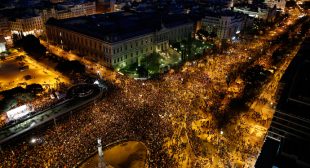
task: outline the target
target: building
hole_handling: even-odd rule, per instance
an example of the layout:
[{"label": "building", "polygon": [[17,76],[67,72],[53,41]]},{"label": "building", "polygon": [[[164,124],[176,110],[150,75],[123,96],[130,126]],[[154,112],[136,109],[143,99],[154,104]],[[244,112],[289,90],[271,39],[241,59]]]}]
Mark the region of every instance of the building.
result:
[{"label": "building", "polygon": [[0,55],[1,53],[6,51],[6,41],[4,37],[5,36],[0,35]]},{"label": "building", "polygon": [[64,2],[64,0],[50,0],[50,2],[54,4]]},{"label": "building", "polygon": [[181,14],[175,15],[167,15],[164,17],[154,13],[142,13],[117,12],[113,13],[109,13],[62,20],[56,20],[52,19],[47,22],[46,31],[49,42],[59,45],[64,48],[72,51],[98,62],[103,65],[111,67],[122,67],[136,62],[140,63],[141,58],[154,52],[167,49],[169,45],[169,42],[179,41],[188,37],[191,36],[193,29],[193,24],[186,15]]},{"label": "building", "polygon": [[197,2],[204,3],[208,4],[212,6],[217,6],[222,7],[229,8],[233,7],[234,1],[232,0],[200,0]]},{"label": "building", "polygon": [[7,17],[3,16],[0,15],[0,35],[9,36],[10,36],[10,25]]},{"label": "building", "polygon": [[12,34],[25,35],[32,34],[36,35],[40,35],[46,30],[44,25],[49,18],[63,19],[88,15],[92,15],[96,13],[96,3],[93,1],[85,1],[83,2],[68,2],[58,3],[52,6],[49,4],[41,6],[36,6],[33,8],[27,8],[7,9],[0,11],[0,35],[4,35],[8,45],[12,44],[12,40],[11,38]]},{"label": "building", "polygon": [[58,19],[65,19],[75,17],[83,16],[92,15],[96,13],[96,3],[94,2],[89,2],[74,4],[76,3],[67,2],[69,3],[63,3],[57,4],[56,8],[44,9],[43,10],[39,12],[43,22],[45,23],[48,19],[52,17]]},{"label": "building", "polygon": [[249,4],[245,6],[244,5],[240,6],[234,6],[233,11],[242,13],[254,18],[260,19],[269,22],[273,22],[275,18],[276,14],[276,9],[275,7],[271,8],[264,4],[259,4],[261,5],[255,4]]},{"label": "building", "polygon": [[272,8],[276,6],[276,8],[283,12],[284,12],[286,4],[286,0],[265,0],[264,4],[265,3],[269,8]]},{"label": "building", "polygon": [[43,24],[41,16],[33,15],[27,15],[29,16],[25,16],[18,18],[16,18],[10,21],[10,29],[12,34],[23,34],[24,36],[30,34],[38,35],[42,33],[43,31]]},{"label": "building", "polygon": [[210,33],[216,33],[218,38],[221,39],[232,39],[243,29],[245,22],[245,15],[228,10],[223,10],[225,11],[219,10],[221,11],[210,11],[206,12],[205,17],[202,19],[201,26],[202,29],[205,30]]},{"label": "building", "polygon": [[114,11],[117,12],[124,10],[123,9],[127,4],[123,2],[124,3],[115,3],[114,6]]},{"label": "building", "polygon": [[114,9],[116,1],[114,0],[97,0],[96,3],[96,9],[97,13],[101,13],[112,12],[116,9]]}]

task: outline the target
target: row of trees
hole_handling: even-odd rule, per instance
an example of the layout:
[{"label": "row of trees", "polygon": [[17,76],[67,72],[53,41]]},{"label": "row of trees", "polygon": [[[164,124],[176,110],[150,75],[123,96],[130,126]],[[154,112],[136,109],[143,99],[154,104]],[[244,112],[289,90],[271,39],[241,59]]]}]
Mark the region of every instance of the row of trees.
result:
[{"label": "row of trees", "polygon": [[216,32],[213,31],[210,33],[207,31],[203,29],[201,29],[197,31],[198,38],[201,40],[203,39],[203,37],[211,39],[210,38],[212,39],[217,37],[217,36]]}]

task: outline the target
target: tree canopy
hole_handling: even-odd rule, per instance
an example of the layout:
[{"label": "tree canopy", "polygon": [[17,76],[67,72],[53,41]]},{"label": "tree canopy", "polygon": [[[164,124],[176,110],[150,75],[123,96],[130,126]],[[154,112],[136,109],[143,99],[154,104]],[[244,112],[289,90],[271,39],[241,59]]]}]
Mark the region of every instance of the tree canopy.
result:
[{"label": "tree canopy", "polygon": [[40,43],[39,39],[37,38],[33,35],[28,35],[22,38],[22,46],[25,51],[30,55],[36,58],[39,58],[45,55],[46,51],[46,48],[41,44]]},{"label": "tree canopy", "polygon": [[84,73],[85,71],[85,65],[81,64],[80,62],[76,60],[72,61],[65,60],[65,61],[58,63],[56,67],[54,68],[57,70],[64,73]]},{"label": "tree canopy", "polygon": [[153,53],[148,56],[144,57],[141,61],[142,65],[144,65],[146,69],[150,71],[157,72],[159,71],[160,61],[160,55],[157,53]]}]

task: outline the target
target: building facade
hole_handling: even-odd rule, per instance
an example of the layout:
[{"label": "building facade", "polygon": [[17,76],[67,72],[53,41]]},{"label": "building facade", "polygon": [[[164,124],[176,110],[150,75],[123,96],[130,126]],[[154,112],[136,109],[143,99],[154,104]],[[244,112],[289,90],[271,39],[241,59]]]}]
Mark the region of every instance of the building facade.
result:
[{"label": "building facade", "polygon": [[201,28],[205,30],[210,33],[216,33],[218,38],[221,39],[231,39],[233,38],[243,29],[245,20],[245,16],[241,14],[236,13],[229,11],[219,11],[221,12],[211,13],[207,13],[205,17],[202,20],[201,24]]},{"label": "building facade", "polygon": [[157,51],[162,51],[168,49],[169,43],[174,41],[178,41],[189,37],[192,33],[193,27],[193,23],[184,16],[181,17],[169,16],[164,19],[157,19],[155,14],[146,16],[142,14],[120,12],[101,15],[95,15],[86,17],[82,17],[74,19],[64,20],[60,24],[59,20],[52,21],[47,22],[46,31],[49,42],[59,45],[64,48],[72,51],[98,62],[103,65],[111,67],[120,67],[132,64],[133,63],[140,63],[141,58]]},{"label": "building facade", "polygon": [[50,0],[50,2],[55,4],[56,3],[60,3],[65,1],[63,0]]},{"label": "building facade", "polygon": [[5,36],[10,35],[10,25],[7,17],[1,16],[0,17],[0,35],[4,35]]},{"label": "building facade", "polygon": [[236,12],[240,12],[254,18],[260,19],[269,22],[273,22],[275,18],[276,14],[276,8],[270,8],[266,6],[262,7],[257,7],[245,6],[244,7],[238,6],[239,7],[235,7],[232,9]]},{"label": "building facade", "polygon": [[43,25],[42,18],[39,16],[26,16],[24,17],[15,19],[15,20],[10,21],[10,29],[12,34],[23,34],[24,36],[29,34],[33,34],[37,35],[42,33],[43,31]]},{"label": "building facade", "polygon": [[286,0],[265,0],[265,2],[264,2],[268,7],[273,8],[276,6],[276,8],[282,10],[280,11],[284,12],[286,4]]},{"label": "building facade", "polygon": [[96,13],[96,3],[94,2],[84,2],[86,3],[74,4],[68,4],[60,5],[62,8],[62,10],[57,10],[54,8],[49,9],[45,9],[39,12],[43,22],[45,23],[48,19],[52,17],[58,19],[64,19],[82,16],[92,15]]},{"label": "building facade", "polygon": [[0,55],[1,53],[6,51],[6,41],[4,37],[5,36],[0,35]]},{"label": "building facade", "polygon": [[115,6],[114,6],[116,2],[115,0],[97,0],[96,3],[96,9],[97,13],[101,13],[112,12],[115,10]]}]

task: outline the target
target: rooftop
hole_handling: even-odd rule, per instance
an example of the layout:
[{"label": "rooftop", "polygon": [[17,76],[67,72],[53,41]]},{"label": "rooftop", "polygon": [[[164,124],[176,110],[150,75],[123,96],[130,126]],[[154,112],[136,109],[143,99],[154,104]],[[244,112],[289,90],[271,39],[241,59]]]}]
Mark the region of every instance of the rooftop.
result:
[{"label": "rooftop", "polygon": [[214,17],[220,18],[221,17],[233,17],[231,16],[240,17],[244,15],[238,12],[235,12],[231,10],[207,10],[204,12],[205,16]]},{"label": "rooftop", "polygon": [[246,10],[258,12],[259,9],[268,9],[268,6],[266,4],[262,3],[256,3],[254,4],[242,4],[234,5],[235,8]]},{"label": "rooftop", "polygon": [[191,23],[190,19],[186,15],[182,14],[174,14],[166,15],[163,17],[156,13],[146,13],[124,12],[114,12],[116,13],[96,14],[98,15],[84,16],[80,17],[61,20],[51,19],[47,22],[47,26],[48,25],[56,26],[62,28],[67,29],[99,39],[109,43],[116,43],[133,37],[151,33],[159,30],[163,27],[170,28],[185,24]]}]

